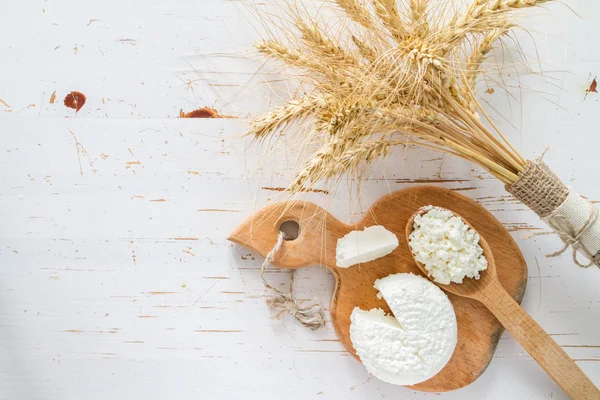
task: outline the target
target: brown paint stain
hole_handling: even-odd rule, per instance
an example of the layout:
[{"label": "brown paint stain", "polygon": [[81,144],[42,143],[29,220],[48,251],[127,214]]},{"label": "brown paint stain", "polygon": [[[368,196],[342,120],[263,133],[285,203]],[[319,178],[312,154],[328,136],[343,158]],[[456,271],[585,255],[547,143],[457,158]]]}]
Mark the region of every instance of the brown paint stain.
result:
[{"label": "brown paint stain", "polygon": [[105,161],[109,156],[109,155],[102,153],[100,155]]},{"label": "brown paint stain", "polygon": [[363,382],[356,385],[350,387],[349,390],[352,391],[356,390],[359,387],[368,383],[373,379],[373,375],[369,375],[369,377]]},{"label": "brown paint stain", "polygon": [[194,257],[195,257],[195,254],[191,252],[191,248],[189,247],[185,250],[183,250],[183,252],[188,254]]},{"label": "brown paint stain", "polygon": [[529,225],[525,223],[506,223],[504,224],[508,232],[525,231],[541,230],[540,229],[533,226]]},{"label": "brown paint stain", "polygon": [[182,118],[216,118],[218,117],[218,113],[214,109],[207,107],[205,107],[200,109],[194,110],[188,113],[185,113],[182,108],[180,111],[179,117]]},{"label": "brown paint stain", "polygon": [[200,174],[198,171],[194,171],[188,170],[188,172],[187,170],[188,174],[196,175],[196,176]]},{"label": "brown paint stain", "polygon": [[54,91],[51,96],[49,102],[50,104],[54,104],[55,101],[57,96],[56,95],[56,91]]},{"label": "brown paint stain", "polygon": [[495,93],[495,89],[493,88],[489,88],[484,92],[486,93],[491,95],[491,94]]},{"label": "brown paint stain", "polygon": [[139,161],[129,161],[131,162],[126,162],[127,165],[141,165],[141,162]]},{"label": "brown paint stain", "polygon": [[180,109],[179,118],[234,118],[236,117],[224,115],[219,114],[215,109],[208,107],[202,107],[204,108],[197,109],[187,113]]},{"label": "brown paint stain", "polygon": [[132,259],[134,264],[136,264],[137,258],[135,254],[135,252],[136,251],[132,250]]},{"label": "brown paint stain", "polygon": [[151,292],[147,292],[148,294],[153,295],[162,295],[171,294],[175,294],[178,292],[164,292],[158,291],[155,291]]},{"label": "brown paint stain", "polygon": [[62,46],[60,45],[57,46],[53,49],[56,50],[60,48]]},{"label": "brown paint stain", "polygon": [[170,238],[170,240],[188,241],[196,241],[200,239],[196,237],[177,237],[175,238]]},{"label": "brown paint stain", "polygon": [[78,46],[76,43],[73,48],[74,55],[77,55],[78,51]]},{"label": "brown paint stain", "polygon": [[70,330],[66,330],[63,332],[76,333],[80,333],[85,332],[81,330],[71,329]]},{"label": "brown paint stain", "polygon": [[451,183],[462,182],[466,182],[469,180],[461,179],[403,179],[399,180],[396,180],[396,183]]},{"label": "brown paint stain", "polygon": [[75,109],[77,113],[83,106],[84,106],[86,101],[86,96],[82,93],[77,91],[73,91],[67,95],[64,100],[64,105],[69,108]]},{"label": "brown paint stain", "polygon": [[597,78],[595,77],[591,83],[589,87],[586,91],[586,93],[598,93],[597,88],[598,84],[597,82]]},{"label": "brown paint stain", "polygon": [[141,315],[137,317],[140,318],[145,319],[150,318],[157,318],[157,316],[147,315]]},{"label": "brown paint stain", "polygon": [[295,350],[295,352],[308,353],[349,353],[345,350]]},{"label": "brown paint stain", "polygon": [[7,104],[4,100],[0,99],[0,104],[2,104],[8,108],[11,108],[11,106]]},{"label": "brown paint stain", "polygon": [[226,291],[222,291],[219,293],[224,294],[247,294],[244,292],[240,292]]},{"label": "brown paint stain", "polygon": [[80,148],[80,144],[77,139],[74,133],[70,130],[69,130],[75,141],[77,151],[78,161],[79,165],[80,175],[83,176],[83,171],[82,167],[80,154],[81,154]]},{"label": "brown paint stain", "polygon": [[89,26],[94,22],[99,21],[96,19],[90,19],[87,25],[88,26]]},{"label": "brown paint stain", "polygon": [[168,200],[162,199],[155,199],[151,200],[148,201],[152,202],[165,202]]},{"label": "brown paint stain", "polygon": [[127,38],[123,38],[118,40],[117,41],[117,42],[127,44],[129,44],[136,47],[137,41],[136,39]]},{"label": "brown paint stain", "polygon": [[228,359],[231,357],[223,356],[201,356],[201,358],[205,358],[218,359]]},{"label": "brown paint stain", "polygon": [[[320,193],[328,195],[331,193],[327,190],[319,189],[308,188],[304,188],[299,191],[304,192]],[[287,191],[287,189],[286,188],[276,187],[262,187],[263,190],[282,192]]]}]

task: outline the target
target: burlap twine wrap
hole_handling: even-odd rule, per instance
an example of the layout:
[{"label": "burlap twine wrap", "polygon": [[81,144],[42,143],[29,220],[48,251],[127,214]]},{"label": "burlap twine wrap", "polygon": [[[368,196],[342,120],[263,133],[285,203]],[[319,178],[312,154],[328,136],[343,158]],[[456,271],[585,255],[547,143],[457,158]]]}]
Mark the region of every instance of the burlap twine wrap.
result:
[{"label": "burlap twine wrap", "polygon": [[[548,256],[553,257],[564,253],[570,246],[573,251],[573,259],[576,264],[582,267],[588,267],[595,264],[600,267],[600,219],[598,210],[592,204],[565,185],[541,160],[528,162],[527,167],[516,182],[506,186],[507,191],[533,210],[552,228],[553,232],[536,233],[530,236],[535,236],[547,234],[558,234],[564,243],[564,248]],[[577,251],[590,261],[582,264],[577,257]]]}]

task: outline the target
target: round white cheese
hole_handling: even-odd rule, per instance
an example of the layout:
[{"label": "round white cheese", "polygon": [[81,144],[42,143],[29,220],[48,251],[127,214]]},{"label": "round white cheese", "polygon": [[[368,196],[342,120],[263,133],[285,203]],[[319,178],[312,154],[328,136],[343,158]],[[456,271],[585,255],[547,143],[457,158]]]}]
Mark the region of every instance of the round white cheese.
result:
[{"label": "round white cheese", "polygon": [[457,324],[453,306],[444,292],[429,280],[412,274],[395,274],[376,281],[374,287],[378,289],[395,316],[386,315],[380,308],[367,311],[355,308],[351,316],[350,337],[355,350],[361,361],[368,371],[377,378],[389,383],[401,385],[411,385],[426,381],[437,374],[447,364],[451,357],[457,342]]}]

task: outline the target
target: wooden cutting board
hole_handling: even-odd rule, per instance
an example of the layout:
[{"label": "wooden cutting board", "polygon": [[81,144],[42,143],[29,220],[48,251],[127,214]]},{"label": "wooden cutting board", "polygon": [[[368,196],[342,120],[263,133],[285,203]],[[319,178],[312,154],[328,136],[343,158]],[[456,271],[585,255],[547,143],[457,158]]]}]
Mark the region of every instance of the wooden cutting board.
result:
[{"label": "wooden cutting board", "polygon": [[[281,223],[294,220],[300,225],[300,233],[297,239],[284,242],[283,246],[273,260],[274,265],[282,268],[295,269],[311,265],[320,265],[329,269],[336,279],[330,307],[331,320],[339,338],[349,352],[356,357],[349,335],[350,315],[355,306],[367,310],[378,307],[390,312],[385,302],[377,298],[377,291],[373,287],[374,281],[394,273],[409,272],[422,275],[412,258],[405,237],[405,226],[411,215],[423,206],[432,205],[446,208],[464,217],[488,242],[496,261],[499,280],[508,292],[519,302],[523,299],[527,278],[527,268],[519,248],[503,225],[484,208],[472,200],[450,190],[431,186],[423,186],[395,192],[381,199],[368,210],[364,219],[354,225],[346,225],[335,219],[322,208],[307,202],[286,202],[270,205],[253,214],[232,233],[229,239],[254,251],[264,257],[275,245]],[[471,383],[481,375],[490,362],[503,330],[499,322],[483,305],[476,301],[448,294],[455,310],[458,324],[458,342],[452,358],[442,371],[428,381],[412,386],[414,390],[440,392],[458,389]],[[344,269],[336,267],[336,241],[352,230],[361,229],[372,225],[382,225],[397,235],[400,245],[393,253],[378,260]]]}]

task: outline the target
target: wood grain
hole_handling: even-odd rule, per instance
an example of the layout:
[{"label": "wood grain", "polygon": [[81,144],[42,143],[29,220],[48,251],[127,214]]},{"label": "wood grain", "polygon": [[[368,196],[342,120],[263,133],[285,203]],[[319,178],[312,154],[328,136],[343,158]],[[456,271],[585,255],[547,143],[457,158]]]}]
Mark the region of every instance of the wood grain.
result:
[{"label": "wood grain", "polygon": [[[301,232],[297,240],[286,242],[272,262],[278,267],[294,269],[310,265],[321,265],[330,269],[335,277],[335,286],[331,302],[331,318],[337,334],[347,350],[356,356],[349,337],[350,314],[356,306],[366,310],[378,307],[390,312],[385,302],[377,298],[377,292],[373,287],[374,281],[394,273],[409,272],[423,275],[413,260],[404,235],[407,220],[422,206],[433,205],[447,208],[467,218],[490,245],[497,260],[498,278],[508,293],[519,303],[526,288],[527,270],[525,262],[517,246],[502,224],[476,202],[449,190],[431,186],[423,186],[393,193],[376,202],[368,211],[365,218],[352,227],[338,221],[321,208],[310,203],[300,202],[279,203],[264,208],[248,218],[230,235],[230,240],[247,247],[264,256],[270,251],[276,242],[279,225],[288,220],[295,220],[300,224]],[[452,358],[441,372],[426,382],[411,387],[416,390],[440,392],[454,390],[468,385],[480,376],[489,364],[503,329],[497,319],[479,301],[448,294],[455,309],[458,323],[458,343]],[[337,240],[352,230],[376,224],[383,225],[398,236],[401,245],[390,255],[366,264],[343,269],[335,267],[335,251]]]}]

